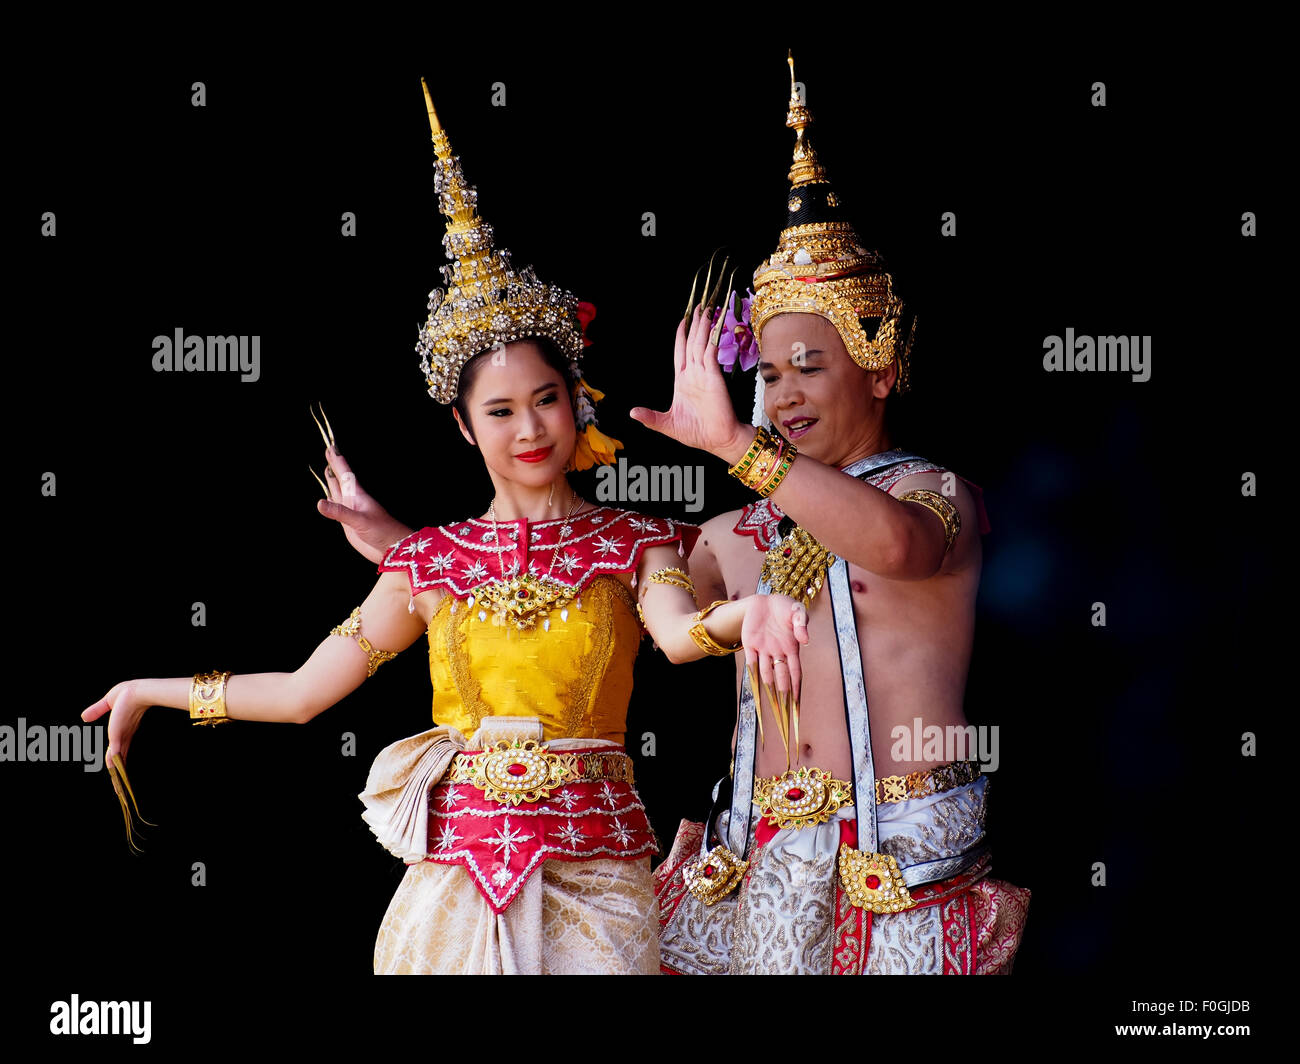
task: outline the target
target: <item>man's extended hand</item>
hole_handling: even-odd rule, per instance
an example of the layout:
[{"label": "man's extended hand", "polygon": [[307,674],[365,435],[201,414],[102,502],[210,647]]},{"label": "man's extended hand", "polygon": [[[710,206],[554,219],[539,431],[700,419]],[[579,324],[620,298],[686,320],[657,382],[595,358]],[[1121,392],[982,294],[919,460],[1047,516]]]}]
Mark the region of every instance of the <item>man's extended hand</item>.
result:
[{"label": "man's extended hand", "polygon": [[330,501],[318,500],[317,509],[319,513],[342,524],[348,542],[363,556],[376,564],[381,561],[387,548],[413,531],[395,519],[362,488],[347,463],[334,447],[326,448],[327,467],[325,473],[325,482],[331,497]]},{"label": "man's extended hand", "polygon": [[[633,419],[688,446],[701,449],[733,462],[743,455],[755,435],[752,427],[743,426],[736,417],[717,357],[717,346],[710,341],[711,322],[704,310],[698,307],[689,318],[684,318],[677,329],[674,357],[675,374],[673,399],[669,411],[657,411],[644,407],[634,407],[629,413]],[[720,308],[713,315],[726,313]]]}]

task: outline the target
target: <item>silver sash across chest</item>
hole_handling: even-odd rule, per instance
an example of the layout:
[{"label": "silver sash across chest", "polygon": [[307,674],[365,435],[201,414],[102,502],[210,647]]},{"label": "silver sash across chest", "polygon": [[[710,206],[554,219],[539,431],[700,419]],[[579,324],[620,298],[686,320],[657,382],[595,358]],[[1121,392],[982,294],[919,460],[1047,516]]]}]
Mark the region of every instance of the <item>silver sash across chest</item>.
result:
[{"label": "silver sash across chest", "polygon": [[[842,673],[844,699],[853,770],[853,793],[858,829],[858,848],[874,853],[878,851],[878,837],[874,772],[866,692],[846,559],[838,557],[828,571],[827,580]],[[755,808],[752,803],[755,769],[757,718],[756,703],[746,670],[742,674],[731,802],[726,841],[729,849],[742,857],[746,855]],[[895,450],[869,456],[844,468],[841,472],[857,478],[908,461],[925,461],[918,456]],[[757,594],[770,594],[770,586],[760,579]],[[707,852],[710,832],[705,831],[702,852]]]}]

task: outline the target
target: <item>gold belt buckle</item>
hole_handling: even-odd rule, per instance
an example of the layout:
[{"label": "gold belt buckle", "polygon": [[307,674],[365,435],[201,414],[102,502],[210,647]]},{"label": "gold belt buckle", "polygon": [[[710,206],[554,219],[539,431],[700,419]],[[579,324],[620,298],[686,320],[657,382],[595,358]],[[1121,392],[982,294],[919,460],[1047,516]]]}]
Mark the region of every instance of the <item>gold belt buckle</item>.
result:
[{"label": "gold belt buckle", "polygon": [[468,773],[468,781],[482,790],[485,797],[503,804],[518,805],[522,802],[532,803],[551,797],[551,791],[560,786],[568,779],[570,772],[561,758],[548,752],[546,746],[534,740],[516,740],[503,740],[473,756],[473,766]]},{"label": "gold belt buckle", "polygon": [[730,893],[740,882],[749,865],[749,861],[736,857],[726,846],[718,845],[706,854],[683,866],[682,873],[684,882],[691,894],[709,907]]},{"label": "gold belt buckle", "polygon": [[892,855],[866,852],[841,843],[838,859],[839,874],[842,886],[850,902],[854,905],[877,914],[885,914],[906,910],[916,905],[906,886],[896,860]]},{"label": "gold belt buckle", "polygon": [[760,807],[761,814],[769,819],[769,826],[780,828],[811,826],[827,822],[834,813],[852,801],[852,787],[848,782],[835,779],[830,772],[804,766],[771,779],[759,778],[754,781],[754,804]]}]

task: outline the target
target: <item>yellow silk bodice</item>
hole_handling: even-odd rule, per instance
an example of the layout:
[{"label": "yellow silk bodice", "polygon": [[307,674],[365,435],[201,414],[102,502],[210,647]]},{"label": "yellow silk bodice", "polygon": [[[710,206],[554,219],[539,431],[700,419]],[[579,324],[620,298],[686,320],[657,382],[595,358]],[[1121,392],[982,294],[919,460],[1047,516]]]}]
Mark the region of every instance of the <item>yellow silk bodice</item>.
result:
[{"label": "yellow silk bodice", "polygon": [[470,738],[486,716],[536,716],[543,722],[544,739],[589,738],[623,742],[635,659],[641,636],[633,595],[626,585],[612,576],[598,575],[581,591],[581,609],[574,603],[545,615],[533,627],[521,630],[513,624],[495,624],[491,612],[482,621],[480,608],[449,592],[439,604],[428,627],[431,681],[433,686],[432,719],[438,725],[451,725]]}]

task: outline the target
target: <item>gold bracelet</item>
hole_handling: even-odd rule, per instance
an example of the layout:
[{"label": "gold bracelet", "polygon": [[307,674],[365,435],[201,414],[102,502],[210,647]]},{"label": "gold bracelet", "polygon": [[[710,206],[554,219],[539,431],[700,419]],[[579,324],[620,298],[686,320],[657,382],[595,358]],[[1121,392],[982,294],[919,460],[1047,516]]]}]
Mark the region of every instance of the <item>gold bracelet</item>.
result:
[{"label": "gold bracelet", "polygon": [[768,441],[768,432],[761,426],[757,428],[756,434],[745,454],[735,465],[730,467],[728,471],[730,475],[736,476],[742,480],[750,467]]},{"label": "gold bracelet", "polygon": [[331,634],[354,637],[361,649],[367,653],[367,678],[372,677],[380,665],[397,657],[397,653],[375,649],[367,639],[360,634],[361,625],[360,608],[355,607],[346,621],[331,630]]},{"label": "gold bracelet", "polygon": [[737,464],[729,468],[728,472],[739,479],[748,487],[759,492],[764,497],[770,495],[786,476],[797,452],[793,444],[759,426],[754,439],[746,453]]},{"label": "gold bracelet", "polygon": [[189,694],[189,710],[192,721],[197,725],[215,725],[229,720],[225,703],[225,688],[230,672],[213,671],[194,675]]},{"label": "gold bracelet", "polygon": [[743,643],[737,642],[734,646],[728,647],[719,644],[706,630],[703,621],[718,606],[726,604],[729,600],[717,600],[695,614],[694,623],[689,631],[690,636],[699,648],[708,654],[716,656],[724,656],[732,654],[742,649]]},{"label": "gold bracelet", "polygon": [[793,444],[786,442],[778,453],[776,462],[772,472],[756,489],[759,495],[765,498],[771,495],[787,475],[797,454],[797,449]]},{"label": "gold bracelet", "polygon": [[926,489],[917,489],[898,496],[899,502],[908,501],[916,502],[938,515],[943,522],[945,534],[945,554],[950,549],[961,529],[960,512],[950,501],[934,491]]}]

